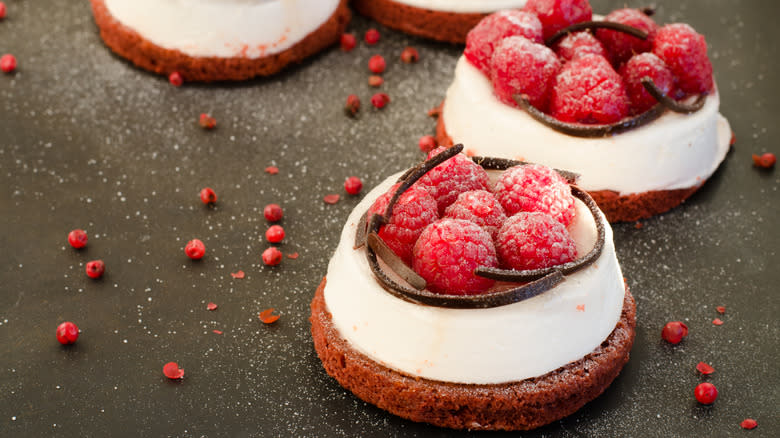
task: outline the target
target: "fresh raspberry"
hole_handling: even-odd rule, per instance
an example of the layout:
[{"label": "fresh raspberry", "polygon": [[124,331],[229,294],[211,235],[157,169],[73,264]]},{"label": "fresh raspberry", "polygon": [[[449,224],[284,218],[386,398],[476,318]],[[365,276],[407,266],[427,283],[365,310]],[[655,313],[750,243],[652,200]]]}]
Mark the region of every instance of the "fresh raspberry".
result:
[{"label": "fresh raspberry", "polygon": [[[472,190],[489,190],[489,178],[485,170],[463,154],[458,154],[434,168],[419,180],[416,184],[429,192],[437,202],[439,215],[443,215],[446,208],[455,201],[460,193]],[[445,147],[439,147],[428,153],[428,160],[446,149]]]},{"label": "fresh raspberry", "polygon": [[575,244],[565,226],[548,214],[540,212],[520,212],[509,218],[500,229],[496,242],[496,247],[502,266],[512,269],[521,270],[538,269],[556,266],[574,260],[577,254]]},{"label": "fresh raspberry", "polygon": [[499,230],[507,218],[503,208],[493,194],[484,190],[475,190],[466,192],[460,194],[455,202],[445,209],[444,217],[447,218],[467,220],[478,225],[487,231],[491,236],[495,240]]},{"label": "fresh raspberry", "polygon": [[581,31],[570,34],[563,38],[556,44],[555,53],[565,62],[587,54],[593,54],[602,56],[608,60],[610,56],[600,41],[589,32],[585,31]]},{"label": "fresh raspberry", "polygon": [[679,23],[664,26],[659,28],[653,41],[653,52],[667,64],[678,80],[678,86],[684,93],[697,94],[711,91],[714,86],[712,66],[707,54],[707,45],[704,37],[687,24]]},{"label": "fresh raspberry", "polygon": [[648,77],[668,96],[673,97],[675,90],[675,78],[668,66],[658,57],[652,53],[642,53],[632,57],[629,61],[622,66],[620,70],[620,74],[624,81],[630,105],[630,112],[633,114],[639,114],[644,112],[654,106],[658,102],[655,98],[647,92],[641,81],[644,77]]},{"label": "fresh raspberry", "polygon": [[556,118],[565,122],[574,122],[594,124],[606,124],[616,122],[628,115],[628,100],[623,80],[606,59],[597,55],[584,55],[566,63],[554,81],[550,105],[550,112]]},{"label": "fresh raspberry", "polygon": [[543,26],[543,36],[545,40],[550,37],[560,30],[573,24],[581,22],[592,20],[592,10],[588,0],[528,0],[523,9],[524,11],[531,12],[537,15]]},{"label": "fresh raspberry", "polygon": [[390,101],[390,96],[386,93],[375,93],[371,98],[371,103],[375,108],[380,109],[384,108]]},{"label": "fresh raspberry", "polygon": [[496,96],[504,103],[513,106],[518,106],[512,97],[515,93],[528,95],[531,105],[543,111],[547,108],[549,101],[549,92],[552,82],[561,68],[561,64],[554,52],[544,45],[534,43],[521,36],[514,36],[503,39],[496,47],[490,62],[491,70],[491,78]]},{"label": "fresh raspberry", "polygon": [[613,11],[604,17],[604,21],[614,22],[624,24],[644,31],[648,33],[648,37],[644,40],[623,32],[607,29],[597,29],[596,36],[604,46],[612,55],[614,64],[621,65],[635,54],[643,53],[652,50],[653,40],[658,29],[658,25],[649,16],[637,9],[626,8]]},{"label": "fresh raspberry", "polygon": [[413,269],[426,280],[428,288],[431,292],[455,295],[474,295],[488,290],[496,282],[492,280],[474,275],[474,270],[478,267],[498,267],[498,262],[495,248],[489,233],[472,222],[456,219],[442,219],[425,228],[414,247]]},{"label": "fresh raspberry", "polygon": [[575,214],[575,201],[570,188],[565,179],[552,169],[542,165],[530,164],[513,167],[504,172],[496,183],[494,193],[507,215],[511,216],[519,212],[538,212],[547,213],[566,227],[571,223]]},{"label": "fresh raspberry", "polygon": [[[414,185],[401,195],[393,208],[392,215],[387,223],[380,228],[378,235],[404,262],[411,265],[413,248],[415,243],[425,227],[439,219],[436,202],[428,192],[420,187]],[[380,196],[368,210],[368,221],[375,214],[384,215],[388,204],[400,184],[396,184],[386,193]]]},{"label": "fresh raspberry", "polygon": [[535,43],[542,43],[542,24],[537,17],[533,14],[515,10],[505,10],[490,15],[481,20],[467,35],[464,55],[468,61],[488,76],[490,75],[490,61],[496,46],[505,38],[511,36],[523,36]]}]

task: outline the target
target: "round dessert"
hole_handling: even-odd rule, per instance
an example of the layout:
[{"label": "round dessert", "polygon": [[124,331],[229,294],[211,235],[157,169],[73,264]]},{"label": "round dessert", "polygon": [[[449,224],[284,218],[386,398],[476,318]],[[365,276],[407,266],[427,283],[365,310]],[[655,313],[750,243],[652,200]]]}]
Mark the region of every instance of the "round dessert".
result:
[{"label": "round dessert", "polygon": [[[719,99],[704,38],[686,24],[656,25],[646,10],[620,9],[594,21],[588,14],[552,33],[541,14],[542,32],[526,29],[507,36],[480,32],[479,24],[469,35],[469,42],[458,64],[441,109],[436,132],[439,144],[465,143],[474,154],[526,160],[580,173],[579,185],[590,193],[611,222],[632,221],[662,213],[682,203],[713,174],[728,152],[732,135],[728,122],[719,112]],[[559,1],[561,8],[578,0]]]},{"label": "round dessert", "polygon": [[[525,430],[535,428],[572,414],[608,387],[628,360],[635,334],[635,303],[625,284],[615,253],[610,226],[587,193],[569,185],[572,175],[511,160],[477,159],[479,166],[459,152],[462,146],[432,152],[428,161],[406,173],[392,176],[371,191],[351,213],[338,246],[312,302],[311,324],[315,348],[327,373],[360,398],[403,418],[450,428],[480,430]],[[410,235],[415,235],[411,265],[402,256]],[[492,238],[495,218],[504,221]],[[441,216],[438,203],[444,199],[445,207]],[[487,190],[472,188],[487,184]],[[525,264],[517,265],[518,254]]]},{"label": "round dessert", "polygon": [[95,20],[105,44],[113,51],[139,67],[163,75],[178,72],[185,81],[201,81],[243,80],[258,76],[272,75],[292,63],[297,63],[337,42],[347,25],[351,16],[345,0],[91,0]]},{"label": "round dessert", "polygon": [[440,41],[455,43],[465,43],[467,33],[483,18],[488,14],[499,10],[522,7],[527,0],[353,0],[352,4],[358,13],[371,18],[385,26],[410,34]]}]

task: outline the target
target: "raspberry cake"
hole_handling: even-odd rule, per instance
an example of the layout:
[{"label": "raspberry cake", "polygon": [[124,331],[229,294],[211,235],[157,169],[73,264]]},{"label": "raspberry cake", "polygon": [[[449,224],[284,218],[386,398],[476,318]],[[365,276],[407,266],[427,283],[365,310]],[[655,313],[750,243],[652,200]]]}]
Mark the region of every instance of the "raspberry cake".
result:
[{"label": "raspberry cake", "polygon": [[512,160],[465,157],[458,146],[433,150],[424,164],[389,178],[372,190],[350,215],[326,274],[312,301],[311,325],[315,348],[327,373],[358,397],[405,419],[458,429],[487,430],[528,430],[570,415],[605,390],[627,362],[635,333],[635,303],[625,284],[616,258],[610,226],[587,193],[570,184],[574,175]]},{"label": "raspberry cake", "polygon": [[[579,185],[590,193],[611,222],[636,220],[662,213],[682,203],[712,175],[727,154],[732,134],[727,120],[719,113],[719,99],[704,38],[687,24],[656,25],[649,10],[620,9],[594,21],[587,0],[561,0],[549,11],[538,6],[546,1],[529,1],[523,11],[507,11],[487,17],[469,33],[467,45],[457,64],[454,79],[447,92],[436,129],[439,144],[466,143],[475,154],[527,160],[580,173]],[[511,25],[523,21],[525,26]]]},{"label": "raspberry cake", "polygon": [[357,12],[371,18],[388,27],[414,35],[441,41],[461,44],[465,42],[467,33],[483,18],[490,13],[505,9],[522,7],[527,0],[353,0],[353,5]]},{"label": "raspberry cake", "polygon": [[104,42],[110,49],[139,67],[163,75],[179,72],[185,81],[202,81],[241,80],[274,74],[290,64],[298,62],[337,42],[351,17],[346,0],[91,0],[94,16]]}]

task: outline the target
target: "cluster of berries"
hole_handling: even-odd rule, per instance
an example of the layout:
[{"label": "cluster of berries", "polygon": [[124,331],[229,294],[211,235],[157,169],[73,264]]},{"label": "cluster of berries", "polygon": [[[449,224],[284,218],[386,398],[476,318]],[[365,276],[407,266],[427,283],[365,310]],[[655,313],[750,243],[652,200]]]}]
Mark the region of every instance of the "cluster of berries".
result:
[{"label": "cluster of berries", "polygon": [[[395,253],[427,282],[427,288],[432,292],[459,295],[480,294],[490,289],[496,282],[473,274],[477,266],[522,270],[551,267],[574,260],[576,256],[575,244],[567,229],[575,217],[575,200],[565,179],[553,170],[545,166],[528,164],[513,167],[502,173],[494,186],[485,170],[463,154],[457,154],[431,170],[400,196],[385,224],[379,230],[378,235]],[[399,186],[395,184],[388,192],[380,196],[369,209],[369,218],[375,214],[386,215],[387,205]],[[440,146],[429,153],[428,160],[446,149]]]},{"label": "cluster of berries", "polygon": [[506,104],[516,105],[513,95],[525,95],[531,105],[563,122],[593,124],[607,124],[616,122],[628,116],[644,113],[657,103],[640,82],[647,76],[669,97],[678,99],[712,91],[714,87],[711,64],[708,57],[705,39],[687,24],[671,24],[660,27],[644,11],[637,9],[618,9],[605,16],[603,20],[633,27],[647,33],[645,40],[617,30],[599,29],[592,33],[587,30],[570,33],[549,47],[543,42],[565,27],[592,20],[592,11],[588,0],[529,0],[523,9],[503,11],[487,16],[468,34],[464,57],[491,79],[496,97]]}]

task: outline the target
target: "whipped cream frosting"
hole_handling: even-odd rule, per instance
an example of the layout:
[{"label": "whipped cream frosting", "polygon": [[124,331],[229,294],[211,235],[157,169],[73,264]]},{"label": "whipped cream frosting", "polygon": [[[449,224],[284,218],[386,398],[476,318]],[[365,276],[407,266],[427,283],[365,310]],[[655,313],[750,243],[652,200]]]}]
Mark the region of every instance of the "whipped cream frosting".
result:
[{"label": "whipped cream frosting", "polygon": [[338,6],[340,0],[104,0],[112,16],[158,46],[168,49],[174,49],[195,57],[244,57],[252,59],[280,52],[289,48],[326,22]]},{"label": "whipped cream frosting", "polygon": [[525,111],[501,103],[494,95],[491,81],[462,56],[457,63],[454,79],[447,92],[442,115],[448,134],[455,143],[461,143],[478,155],[520,159],[576,172],[582,175],[577,184],[587,191],[612,190],[624,195],[649,191],[688,188],[701,184],[714,172],[727,153],[731,137],[731,130],[727,120],[719,112],[719,96],[717,92],[707,97],[704,107],[693,114],[681,114],[668,111],[655,121],[624,133],[602,138],[586,138],[569,136],[555,131],[530,117]]},{"label": "whipped cream frosting", "polygon": [[433,10],[463,13],[487,13],[505,9],[522,8],[525,4],[527,0],[393,0],[397,3],[405,4],[411,6]]},{"label": "whipped cream frosting", "polygon": [[[400,173],[389,178],[368,194],[352,212],[342,232],[340,242],[329,264],[324,292],[326,304],[336,328],[352,347],[379,363],[408,375],[446,382],[477,384],[504,383],[539,376],[583,357],[592,351],[608,337],[620,318],[625,292],[622,274],[615,255],[611,228],[606,224],[606,239],[602,254],[593,264],[569,276],[555,288],[531,299],[499,307],[484,309],[456,309],[435,307],[411,303],[395,297],[383,289],[374,277],[367,262],[364,248],[354,249],[355,232],[361,217],[379,195],[386,192],[399,177]],[[577,215],[569,230],[577,245],[578,254],[583,255],[592,249],[597,239],[594,219],[585,205],[577,199]]]}]

